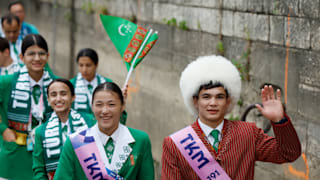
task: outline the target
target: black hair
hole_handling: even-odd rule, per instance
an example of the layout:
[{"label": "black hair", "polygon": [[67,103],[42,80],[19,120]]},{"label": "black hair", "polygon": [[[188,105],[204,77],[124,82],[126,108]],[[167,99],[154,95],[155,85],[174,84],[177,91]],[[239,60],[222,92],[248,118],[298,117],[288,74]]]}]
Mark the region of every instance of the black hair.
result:
[{"label": "black hair", "polygon": [[93,92],[92,99],[92,104],[94,100],[94,98],[96,93],[102,91],[106,91],[104,90],[115,92],[118,96],[120,98],[121,104],[124,104],[124,98],[121,90],[119,86],[113,82],[106,82],[104,83],[103,83],[97,86]]},{"label": "black hair", "polygon": [[20,21],[18,17],[15,15],[11,13],[9,13],[5,15],[1,18],[1,23],[3,27],[4,21],[6,21],[10,26],[14,20],[17,21],[17,24],[20,25]]},{"label": "black hair", "polygon": [[10,52],[10,48],[8,40],[4,38],[0,37],[0,52],[4,52],[6,50],[4,49],[9,49]]},{"label": "black hair", "polygon": [[85,56],[90,58],[94,63],[96,66],[98,63],[98,55],[95,50],[94,50],[90,48],[86,48],[82,49],[79,51],[76,59],[77,63],[79,62],[79,58]]},{"label": "black hair", "polygon": [[210,82],[206,84],[202,84],[199,88],[199,89],[195,95],[194,96],[194,97],[198,97],[199,94],[202,89],[206,89],[205,90],[219,87],[223,87],[226,93],[226,96],[228,99],[229,95],[227,88],[220,82],[215,82],[214,84],[211,80]]},{"label": "black hair", "polygon": [[23,6],[24,9],[24,5],[22,1],[13,1],[8,4],[8,8],[9,12],[11,8],[13,5],[19,4]]},{"label": "black hair", "polygon": [[74,86],[73,85],[69,80],[61,78],[57,78],[59,79],[55,79],[50,82],[47,88],[47,96],[49,96],[49,89],[52,84],[56,82],[60,82],[66,84],[68,86],[72,96],[76,95],[75,94]]},{"label": "black hair", "polygon": [[37,34],[28,34],[23,40],[21,48],[21,52],[23,56],[25,52],[30,46],[36,45],[43,49],[47,52],[48,52],[48,46],[46,41],[41,35]]}]

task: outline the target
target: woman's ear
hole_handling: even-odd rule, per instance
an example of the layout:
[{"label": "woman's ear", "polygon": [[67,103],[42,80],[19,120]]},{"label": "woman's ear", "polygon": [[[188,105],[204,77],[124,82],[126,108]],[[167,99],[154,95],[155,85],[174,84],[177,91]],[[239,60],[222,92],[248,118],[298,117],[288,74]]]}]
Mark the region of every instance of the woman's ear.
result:
[{"label": "woman's ear", "polygon": [[125,101],[124,101],[121,108],[121,112],[123,112],[125,109]]},{"label": "woman's ear", "polygon": [[24,57],[20,52],[19,56],[20,60],[25,63],[24,61]]},{"label": "woman's ear", "polygon": [[75,99],[75,95],[73,95],[71,101],[73,103]]},{"label": "woman's ear", "polygon": [[[10,52],[9,48],[7,48],[2,52],[6,52],[4,53],[8,56],[10,56]],[[20,58],[20,55],[19,56]]]}]

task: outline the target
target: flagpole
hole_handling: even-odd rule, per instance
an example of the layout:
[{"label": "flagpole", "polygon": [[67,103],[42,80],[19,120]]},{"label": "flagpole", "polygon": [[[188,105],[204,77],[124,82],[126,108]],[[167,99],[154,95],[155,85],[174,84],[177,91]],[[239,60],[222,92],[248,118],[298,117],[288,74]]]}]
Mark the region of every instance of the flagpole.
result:
[{"label": "flagpole", "polygon": [[134,65],[140,54],[142,50],[143,50],[146,43],[150,37],[153,31],[153,29],[150,29],[150,32],[149,30],[147,36],[144,40],[137,53],[134,58],[133,62],[131,64],[130,69],[127,75],[123,88],[126,88],[127,85],[130,77],[133,71],[133,69]]}]

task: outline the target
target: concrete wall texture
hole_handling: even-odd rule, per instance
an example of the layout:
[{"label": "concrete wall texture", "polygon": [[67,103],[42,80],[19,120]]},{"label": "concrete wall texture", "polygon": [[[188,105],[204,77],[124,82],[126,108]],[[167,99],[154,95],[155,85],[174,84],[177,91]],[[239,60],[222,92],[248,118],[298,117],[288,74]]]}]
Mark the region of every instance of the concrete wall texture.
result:
[{"label": "concrete wall texture", "polygon": [[[256,179],[320,179],[320,173],[320,123],[319,119],[320,93],[320,0],[174,0],[74,0],[75,14],[75,21],[72,20],[72,11],[70,10],[73,0],[51,0],[25,0],[27,11],[27,21],[36,25],[48,42],[51,55],[56,52],[55,59],[50,59],[50,64],[58,75],[69,77],[70,63],[76,59],[71,59],[70,49],[75,47],[75,52],[84,47],[91,47],[97,50],[100,58],[99,69],[100,73],[112,79],[122,86],[127,72],[124,64],[109,38],[104,31],[99,19],[99,13],[104,13],[129,19],[145,27],[151,27],[159,32],[159,40],[144,61],[135,71],[130,84],[127,110],[129,114],[128,125],[132,127],[146,131],[152,140],[153,154],[156,167],[157,178],[159,179],[161,164],[162,141],[164,137],[196,120],[185,109],[178,85],[180,74],[187,64],[200,55],[221,54],[233,61],[242,72],[243,79],[243,88],[241,96],[241,102],[228,117],[234,119],[239,119],[247,105],[260,101],[259,97],[259,89],[262,83],[270,83],[279,86],[283,92],[283,99],[287,96],[286,108],[296,128],[302,144],[303,153],[301,157],[293,163],[280,165],[256,162]],[[262,120],[258,112],[252,112],[248,119],[256,122],[260,126],[265,126],[266,121]],[[70,21],[75,22],[77,29],[73,32],[75,41],[71,40]],[[1,15],[5,12],[8,1],[1,1]],[[56,46],[52,47],[55,38]],[[267,133],[272,135],[272,130]]]}]

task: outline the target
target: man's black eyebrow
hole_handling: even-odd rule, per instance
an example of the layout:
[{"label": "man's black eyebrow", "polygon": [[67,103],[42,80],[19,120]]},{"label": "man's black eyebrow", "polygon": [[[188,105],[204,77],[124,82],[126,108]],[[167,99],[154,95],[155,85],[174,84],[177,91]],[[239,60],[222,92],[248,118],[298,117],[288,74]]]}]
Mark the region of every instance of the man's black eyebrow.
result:
[{"label": "man's black eyebrow", "polygon": [[[217,96],[221,96],[221,95],[225,96],[227,95],[223,93],[219,93],[215,95]],[[201,94],[201,96],[206,95],[211,95],[208,93],[205,93]]]},{"label": "man's black eyebrow", "polygon": [[218,93],[217,96],[222,96],[220,95],[226,96],[226,94],[222,93]]},{"label": "man's black eyebrow", "polygon": [[211,95],[208,93],[205,93],[201,94],[201,96],[207,95]]}]

